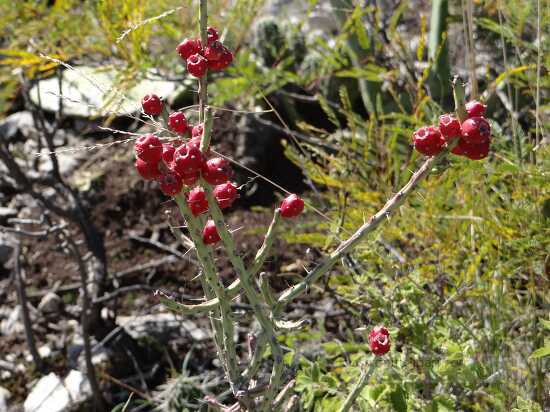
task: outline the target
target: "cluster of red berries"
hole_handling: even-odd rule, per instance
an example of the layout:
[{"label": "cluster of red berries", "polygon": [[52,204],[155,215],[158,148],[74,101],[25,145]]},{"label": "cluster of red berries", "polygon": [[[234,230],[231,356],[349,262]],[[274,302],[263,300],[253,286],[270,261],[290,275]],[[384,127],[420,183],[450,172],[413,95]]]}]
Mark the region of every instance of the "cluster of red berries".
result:
[{"label": "cluster of red berries", "polygon": [[413,142],[416,150],[424,155],[431,156],[438,154],[446,143],[458,137],[458,144],[450,151],[454,154],[467,157],[473,160],[479,160],[485,158],[489,153],[491,130],[490,124],[485,117],[486,106],[478,101],[472,101],[466,104],[466,109],[468,117],[462,123],[452,114],[445,114],[440,116],[439,127],[433,126],[424,126],[417,130],[413,134]]},{"label": "cluster of red berries", "polygon": [[384,326],[375,326],[371,331],[368,336],[369,342],[369,346],[372,352],[377,356],[381,356],[385,354],[389,351],[390,347],[390,343],[389,332]]},{"label": "cluster of red berries", "polygon": [[225,69],[233,61],[233,53],[219,41],[219,35],[217,30],[212,27],[208,27],[207,32],[207,44],[205,48],[201,43],[201,40],[196,38],[183,40],[176,48],[176,50],[182,59],[186,62],[186,66],[189,73],[196,77],[201,77],[205,75],[208,69],[217,71]]}]

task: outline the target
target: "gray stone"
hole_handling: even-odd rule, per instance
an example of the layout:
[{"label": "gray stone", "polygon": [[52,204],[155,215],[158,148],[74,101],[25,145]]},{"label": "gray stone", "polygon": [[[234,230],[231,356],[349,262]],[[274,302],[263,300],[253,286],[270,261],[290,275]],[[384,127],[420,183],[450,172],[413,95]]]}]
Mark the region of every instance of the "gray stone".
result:
[{"label": "gray stone", "polygon": [[71,370],[65,379],[62,379],[53,372],[41,378],[33,387],[24,403],[24,412],[62,412],[72,410],[79,404],[91,398],[92,394],[91,388],[88,380],[82,372],[75,370]]},{"label": "gray stone", "polygon": [[37,105],[40,98],[42,109],[53,112],[57,112],[59,105],[60,95],[63,96],[63,110],[65,115],[79,117],[86,117],[105,116],[112,113],[123,114],[134,113],[140,109],[141,98],[146,94],[153,93],[163,97],[173,94],[176,88],[176,83],[163,80],[150,74],[148,78],[140,81],[124,93],[117,89],[120,81],[117,71],[109,68],[81,66],[71,70],[64,70],[62,74],[62,89],[60,94],[58,78],[54,77],[40,81],[30,91],[30,98]]},{"label": "gray stone", "polygon": [[8,317],[0,322],[0,335],[8,336],[21,333],[24,331],[24,327],[21,321],[21,308],[18,304],[16,307],[12,309]]},{"label": "gray stone", "polygon": [[0,387],[0,412],[7,412],[8,410],[8,401],[11,397],[11,393],[6,389],[2,387]]},{"label": "gray stone", "polygon": [[174,335],[189,334],[194,340],[201,341],[211,338],[207,330],[200,329],[194,322],[187,320],[183,320],[174,313],[159,313],[157,314],[152,314],[135,317],[130,317],[118,316],[118,322],[124,327],[128,334],[135,339],[139,339],[143,337],[152,335],[157,336],[170,336]]},{"label": "gray stone", "polygon": [[45,314],[55,314],[60,312],[62,307],[63,303],[62,299],[56,294],[52,292],[48,292],[41,300],[38,306],[39,311]]},{"label": "gray stone", "polygon": [[30,138],[36,131],[33,118],[31,112],[27,111],[22,111],[10,115],[0,121],[0,138],[7,139],[8,141],[19,137]]},{"label": "gray stone", "polygon": [[13,235],[8,233],[0,233],[0,265],[5,265],[11,260],[14,253],[17,241]]}]

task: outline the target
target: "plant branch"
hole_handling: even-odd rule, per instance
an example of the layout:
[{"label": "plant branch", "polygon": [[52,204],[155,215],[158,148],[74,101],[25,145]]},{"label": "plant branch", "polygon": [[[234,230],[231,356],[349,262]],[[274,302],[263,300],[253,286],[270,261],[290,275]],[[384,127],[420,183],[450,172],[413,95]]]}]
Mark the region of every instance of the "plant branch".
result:
[{"label": "plant branch", "polygon": [[375,357],[371,363],[368,370],[362,370],[359,380],[355,385],[351,392],[345,400],[343,404],[337,412],[345,412],[349,411],[362,391],[364,387],[367,383],[370,377],[374,371],[379,361],[380,357]]}]

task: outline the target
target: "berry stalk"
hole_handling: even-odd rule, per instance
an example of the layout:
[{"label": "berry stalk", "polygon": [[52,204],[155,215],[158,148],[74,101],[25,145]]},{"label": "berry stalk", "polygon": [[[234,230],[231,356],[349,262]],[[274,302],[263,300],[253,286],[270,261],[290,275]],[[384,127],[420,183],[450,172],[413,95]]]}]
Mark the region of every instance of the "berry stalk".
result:
[{"label": "berry stalk", "polygon": [[348,396],[345,400],[343,404],[337,412],[348,412],[353,405],[367,383],[370,377],[376,368],[378,364],[380,358],[375,356],[368,369],[369,370],[362,370],[361,374],[359,379]]}]

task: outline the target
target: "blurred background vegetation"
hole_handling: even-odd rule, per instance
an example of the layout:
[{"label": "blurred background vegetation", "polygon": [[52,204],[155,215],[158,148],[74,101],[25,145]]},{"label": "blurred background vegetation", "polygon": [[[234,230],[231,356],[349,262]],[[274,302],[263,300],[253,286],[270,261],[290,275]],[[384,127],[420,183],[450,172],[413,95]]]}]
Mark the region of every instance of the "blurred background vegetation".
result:
[{"label": "blurred background vegetation", "polygon": [[[328,328],[318,309],[309,312],[314,321],[309,329],[281,337],[289,349],[285,360],[295,369],[301,410],[334,411],[359,375],[360,364],[369,358],[365,329],[381,323],[390,327],[393,349],[359,399],[360,410],[486,411],[534,411],[550,408],[549,379],[550,165],[548,139],[550,105],[549,49],[550,5],[547,0],[470,0],[284,1],[237,0],[209,2],[210,25],[218,27],[237,57],[227,72],[210,77],[210,103],[239,110],[276,109],[256,120],[244,116],[232,120],[252,135],[266,127],[278,136],[288,158],[302,170],[306,199],[325,215],[310,212],[297,226],[286,225],[280,236],[305,250],[328,251],[351,233],[407,181],[421,159],[411,148],[410,137],[416,127],[437,122],[439,115],[453,109],[448,80],[456,73],[468,82],[467,90],[487,103],[494,135],[490,158],[477,162],[450,156],[389,221],[310,293],[304,304],[323,303],[340,310],[339,326]],[[22,110],[21,81],[48,78],[63,69],[53,58],[76,67],[82,65],[116,69],[118,91],[122,93],[152,74],[186,85],[185,71],[173,47],[197,31],[197,5],[187,0],[99,0],[13,1],[0,0],[0,117]],[[197,99],[190,86],[174,99],[183,107]],[[185,384],[163,408],[178,404],[176,398],[189,396]]]}]

